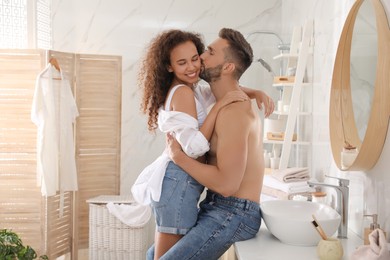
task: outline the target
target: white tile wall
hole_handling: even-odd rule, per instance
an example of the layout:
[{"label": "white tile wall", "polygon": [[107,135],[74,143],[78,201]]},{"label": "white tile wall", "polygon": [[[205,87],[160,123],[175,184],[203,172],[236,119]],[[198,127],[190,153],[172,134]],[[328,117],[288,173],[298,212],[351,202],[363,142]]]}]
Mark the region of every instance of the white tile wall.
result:
[{"label": "white tile wall", "polygon": [[[347,173],[338,171],[333,162],[329,143],[328,112],[329,98],[334,60],[343,23],[354,0],[248,0],[244,2],[231,0],[194,0],[190,1],[166,0],[52,0],[53,49],[61,51],[121,55],[123,59],[123,79],[122,154],[121,193],[129,193],[132,184],[142,169],[159,155],[164,147],[164,136],[147,133],[146,117],[139,112],[140,94],[136,85],[136,76],[140,59],[146,44],[154,35],[162,30],[173,27],[203,33],[206,43],[211,42],[217,35],[219,28],[230,27],[240,30],[245,36],[257,29],[277,32],[285,42],[289,42],[293,26],[302,25],[306,19],[314,19],[314,39],[315,43],[313,65],[314,74],[313,107],[313,175],[321,179],[324,173],[351,179],[350,206],[350,227],[360,234],[368,222],[363,220],[363,213],[379,213],[379,223],[390,233],[390,182],[389,161],[384,158],[390,158],[390,138],[387,138],[382,156],[375,167],[370,172],[353,172]],[[253,46],[256,58],[261,57],[271,64],[274,71],[278,71],[278,64],[271,59],[279,52],[276,47],[279,42],[275,36],[262,34],[252,36],[248,39]],[[263,89],[276,99],[279,93],[271,87],[272,76],[258,64],[253,64],[244,76],[241,83],[259,89]],[[386,2],[388,14],[390,7]]]}]

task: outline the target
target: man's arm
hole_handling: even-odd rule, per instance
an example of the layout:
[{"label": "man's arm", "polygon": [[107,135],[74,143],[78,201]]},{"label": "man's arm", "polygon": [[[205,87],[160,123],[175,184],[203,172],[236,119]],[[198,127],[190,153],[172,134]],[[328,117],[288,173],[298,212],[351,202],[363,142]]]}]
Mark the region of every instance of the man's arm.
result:
[{"label": "man's arm", "polygon": [[185,155],[180,146],[172,137],[168,137],[168,144],[170,155],[172,160],[201,184],[218,193],[224,196],[232,196],[239,188],[246,168],[249,125],[249,118],[244,115],[239,107],[245,104],[247,107],[251,102],[238,102],[230,105],[221,110],[218,116],[215,129],[217,137],[217,141],[215,155],[218,161],[213,165],[203,164]]}]

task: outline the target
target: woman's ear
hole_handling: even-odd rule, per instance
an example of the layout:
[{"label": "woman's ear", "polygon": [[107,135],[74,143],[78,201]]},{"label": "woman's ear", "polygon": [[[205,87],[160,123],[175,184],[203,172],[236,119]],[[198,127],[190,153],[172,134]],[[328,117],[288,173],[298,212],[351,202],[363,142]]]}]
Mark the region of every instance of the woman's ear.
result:
[{"label": "woman's ear", "polygon": [[173,72],[173,70],[171,66],[169,66],[171,65],[167,66],[167,71],[171,73]]}]

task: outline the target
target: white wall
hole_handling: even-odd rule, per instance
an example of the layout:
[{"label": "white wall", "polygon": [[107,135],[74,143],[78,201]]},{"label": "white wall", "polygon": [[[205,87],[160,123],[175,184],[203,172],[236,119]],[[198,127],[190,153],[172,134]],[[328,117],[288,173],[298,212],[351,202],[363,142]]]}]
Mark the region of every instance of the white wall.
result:
[{"label": "white wall", "polygon": [[[351,179],[350,202],[350,227],[361,235],[363,227],[363,213],[379,213],[379,223],[390,233],[390,192],[388,187],[390,183],[389,162],[383,158],[390,158],[390,142],[388,137],[382,155],[375,167],[369,172],[353,172],[347,173],[338,171],[333,162],[329,144],[328,111],[333,64],[343,23],[354,1],[322,0],[247,0],[244,5],[241,1],[225,0],[170,1],[166,0],[86,0],[82,1],[72,0],[52,0],[53,49],[60,51],[119,55],[123,56],[122,143],[121,194],[129,193],[132,184],[141,170],[162,152],[165,140],[161,135],[154,136],[147,132],[146,117],[139,112],[140,93],[136,84],[136,76],[140,58],[147,42],[160,31],[172,27],[199,32],[205,36],[206,43],[211,42],[217,35],[219,28],[230,27],[240,30],[245,36],[255,30],[270,30],[280,34],[284,41],[289,42],[293,26],[302,25],[306,19],[313,19],[315,27],[313,107],[313,176],[322,179],[324,173]],[[275,72],[279,65],[271,59],[277,52],[277,39],[271,35],[256,35],[249,38],[254,50],[256,58],[263,58],[270,63]],[[253,87],[263,89],[276,99],[278,94],[271,86],[272,76],[258,64],[253,64],[244,76],[241,83]],[[387,8],[388,14],[390,9],[388,4]]]}]

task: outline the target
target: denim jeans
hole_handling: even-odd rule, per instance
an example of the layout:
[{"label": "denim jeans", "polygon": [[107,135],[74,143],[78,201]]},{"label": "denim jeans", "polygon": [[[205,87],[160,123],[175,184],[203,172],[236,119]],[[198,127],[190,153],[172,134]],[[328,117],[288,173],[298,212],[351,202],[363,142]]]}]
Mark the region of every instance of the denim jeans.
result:
[{"label": "denim jeans", "polygon": [[[207,196],[201,203],[197,223],[188,233],[165,254],[159,259],[164,260],[184,260],[189,259],[210,260],[217,259],[225,253],[233,243],[253,238],[257,233],[261,224],[261,213],[259,204],[248,200],[232,197],[224,197],[211,191],[207,191]],[[153,259],[154,253],[154,245],[148,250],[147,259],[149,260]]]},{"label": "denim jeans", "polygon": [[198,203],[200,196],[203,191],[204,187],[178,166],[171,161],[168,165],[166,171],[163,181],[161,197],[159,202],[152,201],[152,207],[156,220],[157,228],[156,226],[157,231],[172,234],[179,234],[184,235],[196,224],[198,211]]}]

